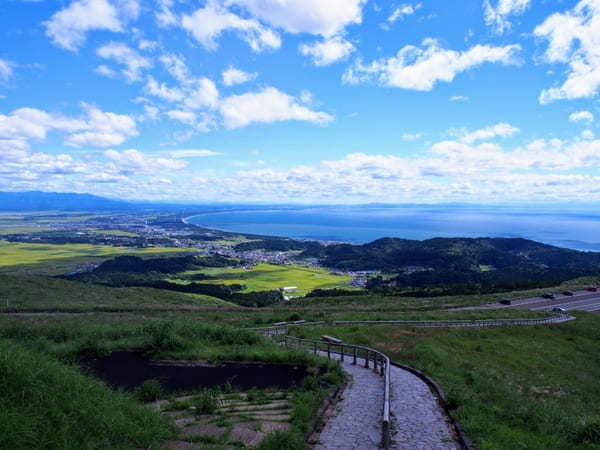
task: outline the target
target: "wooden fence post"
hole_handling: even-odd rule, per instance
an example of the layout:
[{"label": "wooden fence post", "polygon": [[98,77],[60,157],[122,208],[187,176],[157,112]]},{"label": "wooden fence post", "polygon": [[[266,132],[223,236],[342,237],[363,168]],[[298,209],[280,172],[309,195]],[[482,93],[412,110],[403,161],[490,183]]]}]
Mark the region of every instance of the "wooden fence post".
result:
[{"label": "wooden fence post", "polygon": [[344,345],[342,344],[340,345],[341,349],[341,361],[344,362]]},{"label": "wooden fence post", "polygon": [[354,345],[353,356],[353,364],[356,365],[357,363],[357,349]]},{"label": "wooden fence post", "polygon": [[330,353],[331,349],[331,345],[329,342],[327,345],[327,353],[328,359],[331,359]]},{"label": "wooden fence post", "polygon": [[367,349],[365,357],[365,368],[369,368],[369,361],[370,353]]}]

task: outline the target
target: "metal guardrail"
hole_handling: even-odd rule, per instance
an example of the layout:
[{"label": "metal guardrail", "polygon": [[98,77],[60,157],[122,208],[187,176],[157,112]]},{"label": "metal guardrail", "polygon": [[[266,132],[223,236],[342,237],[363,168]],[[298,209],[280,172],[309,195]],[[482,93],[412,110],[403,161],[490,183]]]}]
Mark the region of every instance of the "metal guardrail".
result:
[{"label": "metal guardrail", "polygon": [[509,319],[460,320],[386,320],[364,321],[337,321],[329,322],[321,321],[317,322],[289,323],[275,326],[247,328],[247,330],[260,332],[264,337],[272,337],[287,334],[290,327],[311,326],[335,326],[368,325],[377,325],[423,327],[454,328],[469,327],[489,327],[512,326],[533,326],[538,325],[560,323],[575,319],[575,317],[567,313],[559,313],[549,317],[539,318]]},{"label": "metal guardrail", "polygon": [[325,353],[330,360],[332,353],[340,355],[340,361],[344,361],[346,357],[353,359],[351,363],[357,365],[358,359],[363,358],[365,368],[370,368],[372,360],[372,366],[373,370],[384,378],[384,395],[382,425],[382,444],[385,450],[389,449],[390,439],[390,361],[387,355],[377,350],[367,347],[348,344],[297,338],[285,335],[283,344],[287,347],[298,348],[313,352],[314,354]]},{"label": "metal guardrail", "polygon": [[511,326],[531,326],[547,324],[561,323],[575,318],[566,312],[562,314],[558,314],[543,318],[519,319],[496,319],[474,320],[457,320],[453,321],[447,320],[437,320],[425,321],[421,320],[411,321],[396,321],[392,320],[372,321],[332,321],[331,326],[369,325],[391,325],[421,327],[445,327],[449,328],[468,327],[488,327]]}]

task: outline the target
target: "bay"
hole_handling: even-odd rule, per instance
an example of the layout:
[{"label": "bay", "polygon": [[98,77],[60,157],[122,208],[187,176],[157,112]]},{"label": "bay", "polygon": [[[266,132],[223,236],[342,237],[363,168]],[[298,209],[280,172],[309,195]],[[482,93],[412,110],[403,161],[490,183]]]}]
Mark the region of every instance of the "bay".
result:
[{"label": "bay", "polygon": [[363,243],[386,237],[422,240],[437,237],[520,237],[561,247],[600,252],[600,213],[594,209],[582,210],[563,210],[522,207],[456,206],[436,205],[406,206],[352,206],[257,208],[247,209],[241,208],[228,211],[218,211],[191,217],[188,222],[205,227],[225,231],[315,240]]}]

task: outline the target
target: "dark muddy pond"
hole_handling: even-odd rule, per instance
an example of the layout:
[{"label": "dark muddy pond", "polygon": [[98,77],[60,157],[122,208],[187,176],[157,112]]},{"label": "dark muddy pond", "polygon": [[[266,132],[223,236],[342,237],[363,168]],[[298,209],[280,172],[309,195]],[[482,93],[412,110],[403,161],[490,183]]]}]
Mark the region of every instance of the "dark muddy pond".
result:
[{"label": "dark muddy pond", "polygon": [[243,390],[248,390],[254,387],[261,389],[272,387],[286,389],[302,381],[307,374],[305,366],[299,365],[258,364],[230,363],[217,366],[193,362],[169,361],[149,361],[138,353],[126,351],[113,351],[109,357],[87,361],[82,365],[89,373],[103,380],[114,388],[121,388],[130,392],[145,381],[151,379],[158,379],[163,387],[168,392],[177,392],[224,385],[228,380],[233,387]]}]

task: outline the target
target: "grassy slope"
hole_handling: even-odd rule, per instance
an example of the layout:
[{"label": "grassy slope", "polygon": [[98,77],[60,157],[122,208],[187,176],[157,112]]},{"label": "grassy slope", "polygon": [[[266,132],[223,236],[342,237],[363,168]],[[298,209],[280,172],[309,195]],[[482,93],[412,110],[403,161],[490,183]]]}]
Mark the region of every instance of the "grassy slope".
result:
[{"label": "grassy slope", "polygon": [[209,282],[221,284],[245,284],[248,288],[243,292],[248,292],[277,289],[286,286],[295,286],[299,289],[292,295],[303,295],[316,288],[326,288],[347,285],[351,278],[344,276],[333,275],[326,270],[290,265],[258,264],[249,270],[239,269],[224,269],[218,268],[187,272],[185,273],[203,273],[222,278]]},{"label": "grassy slope", "polygon": [[14,276],[0,275],[0,311],[5,310],[35,311],[45,310],[88,311],[100,309],[141,309],[164,308],[183,308],[216,305],[235,307],[231,303],[209,296],[182,293],[146,288],[115,288],[69,281],[60,279],[34,276]]},{"label": "grassy slope", "polygon": [[600,384],[600,316],[587,313],[578,313],[578,320],[564,324],[552,326],[481,329],[443,330],[379,327],[365,328],[352,327],[329,329],[299,330],[297,334],[316,337],[330,333],[348,342],[374,346],[387,352],[393,359],[423,370],[443,386],[456,413],[478,449],[547,449],[600,448]]},{"label": "grassy slope", "polygon": [[174,434],[167,422],[153,411],[138,404],[132,398],[110,391],[104,384],[83,376],[76,368],[65,366],[45,355],[31,350],[13,341],[0,340],[0,448],[11,449],[57,448],[64,449],[100,449],[157,448],[160,441]]}]

